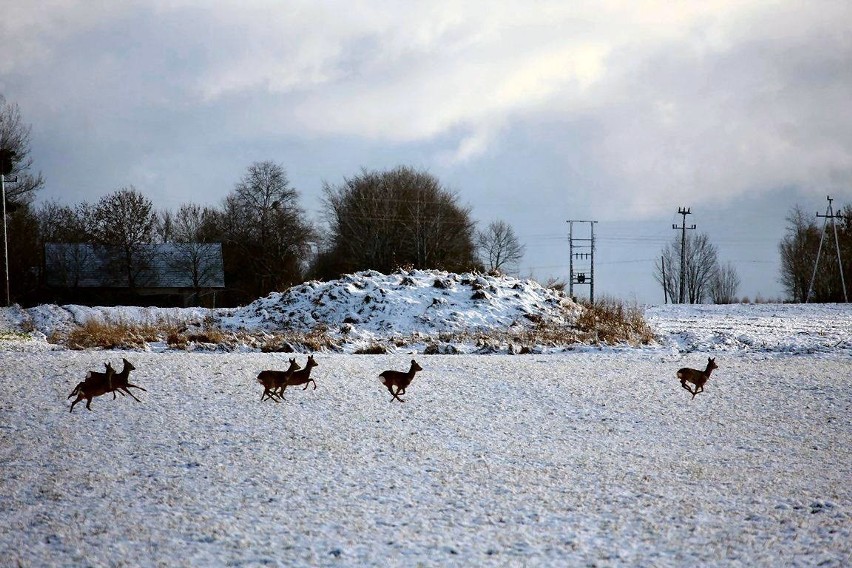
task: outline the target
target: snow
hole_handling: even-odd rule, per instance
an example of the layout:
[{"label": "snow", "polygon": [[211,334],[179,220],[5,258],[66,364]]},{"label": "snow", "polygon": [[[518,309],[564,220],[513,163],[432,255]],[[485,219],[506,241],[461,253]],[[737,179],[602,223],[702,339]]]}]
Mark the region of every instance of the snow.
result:
[{"label": "snow", "polygon": [[[283,303],[270,296],[238,310],[105,309],[63,306],[0,309],[0,385],[5,393],[0,411],[0,551],[5,565],[279,565],[283,566],[728,565],[849,565],[852,558],[852,393],[852,309],[845,305],[652,306],[645,310],[658,341],[642,348],[586,346],[527,355],[426,355],[409,345],[389,354],[315,353],[317,390],[287,389],[284,403],[259,402],[262,388],[254,379],[262,368],[286,368],[289,356],[304,364],[306,354],[210,351],[73,351],[46,342],[51,332],[96,317],[155,322],[167,312],[172,321],[220,321],[232,327],[278,329],[299,300],[295,294]],[[427,333],[452,323],[446,312],[428,322],[409,320],[441,296],[467,325],[502,326],[528,319],[522,314],[552,305],[522,283],[517,304],[469,315],[475,307],[511,296],[512,286],[483,289],[491,298],[468,302],[469,289],[457,275],[455,297],[425,282],[416,283],[353,288],[344,309],[312,303],[332,288],[309,282],[303,290],[317,313],[311,318],[332,328],[358,316],[351,333]],[[89,370],[101,370],[105,361],[120,369],[122,356],[136,365],[130,381],[148,389],[133,399],[107,395],[93,399],[91,413],[79,403],[69,415],[67,395]],[[412,357],[422,366],[400,403],[393,401],[377,377],[385,369],[406,370]],[[702,369],[710,356],[720,365],[696,399],[681,388],[673,373],[683,365]],[[359,312],[365,294],[382,295],[392,299]]]}]

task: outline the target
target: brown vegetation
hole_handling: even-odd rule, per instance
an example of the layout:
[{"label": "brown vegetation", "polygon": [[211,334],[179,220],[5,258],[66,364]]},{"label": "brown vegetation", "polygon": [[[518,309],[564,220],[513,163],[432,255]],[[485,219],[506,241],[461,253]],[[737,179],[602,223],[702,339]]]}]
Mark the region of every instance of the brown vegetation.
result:
[{"label": "brown vegetation", "polygon": [[[604,297],[593,304],[586,304],[574,325],[557,324],[531,314],[526,317],[526,325],[500,329],[442,333],[433,338],[422,334],[398,335],[374,340],[354,351],[359,354],[383,354],[414,344],[429,343],[428,353],[453,353],[452,344],[473,344],[482,352],[532,353],[541,348],[569,347],[575,345],[646,345],[655,340],[639,306],[627,306],[620,300]],[[49,338],[49,342],[63,344],[72,349],[138,349],[151,342],[165,342],[173,349],[192,349],[201,346],[208,349],[231,350],[240,346],[265,352],[338,352],[344,350],[339,340],[322,324],[307,332],[288,331],[272,332],[226,332],[207,321],[202,327],[189,329],[166,320],[143,324],[91,320],[66,333],[56,332]]]}]

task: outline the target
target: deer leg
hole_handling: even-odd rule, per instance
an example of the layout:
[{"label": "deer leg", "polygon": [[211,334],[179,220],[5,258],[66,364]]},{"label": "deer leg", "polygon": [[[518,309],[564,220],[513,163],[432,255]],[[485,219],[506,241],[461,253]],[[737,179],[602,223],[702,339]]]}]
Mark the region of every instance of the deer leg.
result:
[{"label": "deer leg", "polygon": [[73,410],[74,406],[84,398],[82,395],[79,395],[77,399],[72,402],[71,407],[69,412],[73,412]]},{"label": "deer leg", "polygon": [[279,398],[283,401],[283,398],[276,394],[276,392],[272,389],[266,388],[262,396],[261,401],[265,400],[265,398],[268,398],[276,403],[280,402]]},{"label": "deer leg", "polygon": [[[120,387],[120,389],[126,391],[132,398],[138,402],[142,402],[137,398],[125,387]],[[123,391],[122,394],[124,395]]]},{"label": "deer leg", "polygon": [[69,394],[67,398],[69,399],[74,396],[79,394],[81,388],[83,384],[83,382],[79,383],[78,384],[72,392],[73,393]]},{"label": "deer leg", "polygon": [[[126,386],[127,387],[133,387],[141,390],[147,392],[147,389],[144,388],[133,384],[128,383]],[[129,391],[128,392],[129,394]]]},{"label": "deer leg", "polygon": [[406,402],[398,396],[400,393],[401,390],[404,395],[404,389],[400,389],[398,386],[397,389],[396,393],[394,393],[392,392],[394,398],[400,401],[401,402]]},{"label": "deer leg", "polygon": [[87,398],[86,408],[91,411],[92,410],[90,406],[90,404],[92,400],[92,398]]},{"label": "deer leg", "polygon": [[693,391],[688,385],[685,380],[681,380],[681,384],[682,388],[686,389],[688,392],[693,393]]},{"label": "deer leg", "polygon": [[392,402],[394,398],[403,402],[405,402],[397,396],[399,395],[393,391],[393,385],[391,384],[387,384],[386,387],[389,392],[392,396],[392,398],[390,402]]}]

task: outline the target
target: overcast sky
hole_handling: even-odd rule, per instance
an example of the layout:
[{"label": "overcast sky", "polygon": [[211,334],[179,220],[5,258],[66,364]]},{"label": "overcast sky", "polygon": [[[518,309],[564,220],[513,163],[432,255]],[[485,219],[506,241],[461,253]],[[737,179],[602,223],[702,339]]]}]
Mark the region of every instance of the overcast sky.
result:
[{"label": "overcast sky", "polygon": [[743,281],[740,296],[781,297],[777,249],[792,205],[823,214],[829,193],[838,205],[852,200],[852,1],[832,1],[464,1],[142,1],[0,0],[0,93],[20,107],[24,120],[32,125],[31,157],[48,182],[39,197],[69,204],[90,201],[132,184],[160,208],[176,209],[182,203],[218,204],[254,161],[272,160],[285,167],[307,213],[318,221],[322,182],[337,183],[361,170],[409,165],[430,171],[455,192],[483,226],[496,218],[510,222],[527,248],[520,275],[568,280],[568,219],[596,220],[595,294],[661,304],[663,295],[653,278],[653,263],[682,220],[677,208],[690,207],[688,220],[718,246],[722,263],[732,261]]}]

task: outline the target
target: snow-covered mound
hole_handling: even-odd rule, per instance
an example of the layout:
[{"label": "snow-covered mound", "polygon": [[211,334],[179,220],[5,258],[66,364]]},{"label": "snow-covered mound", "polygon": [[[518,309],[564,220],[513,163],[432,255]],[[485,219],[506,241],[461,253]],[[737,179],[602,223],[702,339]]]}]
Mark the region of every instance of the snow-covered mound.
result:
[{"label": "snow-covered mound", "polygon": [[[465,353],[481,352],[474,335],[519,335],[532,328],[573,329],[584,309],[562,293],[533,281],[500,276],[415,270],[386,275],[373,271],[360,272],[329,282],[308,282],[279,293],[273,293],[241,308],[213,309],[198,308],[102,307],[42,305],[25,309],[18,307],[0,308],[0,350],[39,350],[34,344],[53,349],[46,341],[93,320],[109,323],[191,330],[223,329],[227,344],[204,343],[204,348],[250,351],[264,350],[264,336],[319,332],[334,342],[331,350],[353,353],[380,344],[392,351],[397,348],[420,351],[439,343],[440,352]],[[677,353],[705,352],[852,353],[852,304],[735,304],[731,305],[673,305],[645,307],[644,316],[656,339],[642,348]],[[547,342],[533,332],[528,345],[542,352],[585,349],[622,349],[630,347],[572,344],[572,335],[566,332],[556,341]],[[170,349],[164,338],[159,345],[147,344],[148,350]],[[511,346],[502,344],[487,352],[508,352]],[[303,347],[323,351],[324,345]]]},{"label": "snow-covered mound", "polygon": [[386,337],[399,335],[453,333],[499,330],[533,326],[540,322],[571,327],[582,309],[562,292],[544,287],[535,281],[479,274],[459,274],[429,270],[412,270],[386,275],[372,270],[349,275],[341,279],[327,282],[315,281],[296,286],[284,292],[270,294],[220,319],[220,325],[226,329],[240,329],[307,332],[321,326],[332,332],[341,331],[350,334],[370,334]]}]

